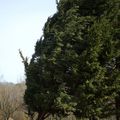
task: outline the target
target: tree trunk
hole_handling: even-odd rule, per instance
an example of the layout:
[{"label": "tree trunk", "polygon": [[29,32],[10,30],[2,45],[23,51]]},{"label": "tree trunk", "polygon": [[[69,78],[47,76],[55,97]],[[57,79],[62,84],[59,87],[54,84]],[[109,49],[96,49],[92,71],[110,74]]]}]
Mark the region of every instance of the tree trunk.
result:
[{"label": "tree trunk", "polygon": [[38,113],[38,117],[37,120],[44,120],[43,115],[44,114]]},{"label": "tree trunk", "polygon": [[120,97],[117,97],[115,100],[116,104],[115,102],[116,106],[116,120],[120,120]]},{"label": "tree trunk", "polygon": [[38,115],[37,120],[45,120],[50,114],[42,112],[39,112]]},{"label": "tree trunk", "polygon": [[98,117],[92,116],[88,119],[91,120],[99,120]]}]

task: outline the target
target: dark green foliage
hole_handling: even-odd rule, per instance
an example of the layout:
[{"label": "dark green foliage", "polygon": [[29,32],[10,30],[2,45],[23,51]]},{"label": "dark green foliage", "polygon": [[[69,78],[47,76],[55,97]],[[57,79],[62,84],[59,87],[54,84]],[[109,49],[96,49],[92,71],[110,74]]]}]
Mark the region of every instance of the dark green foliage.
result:
[{"label": "dark green foliage", "polygon": [[105,117],[116,114],[119,118],[120,102],[119,104],[120,94],[120,41],[120,1],[118,0],[61,0],[58,4],[58,9],[57,13],[47,20],[43,32],[43,36],[36,44],[35,48],[35,52],[31,60],[26,69],[26,82],[27,88],[25,94],[25,101],[32,111],[35,111],[41,114],[45,117],[50,114],[66,115],[72,112],[78,117],[94,119]]}]

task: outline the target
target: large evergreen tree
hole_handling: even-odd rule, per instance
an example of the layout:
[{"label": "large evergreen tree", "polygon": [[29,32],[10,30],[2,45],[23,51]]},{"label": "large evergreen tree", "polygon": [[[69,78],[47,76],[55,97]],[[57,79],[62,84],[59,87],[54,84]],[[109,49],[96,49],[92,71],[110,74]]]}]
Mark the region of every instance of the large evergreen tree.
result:
[{"label": "large evergreen tree", "polygon": [[51,17],[47,21],[44,26],[43,35],[39,41],[37,41],[35,48],[35,52],[29,64],[25,64],[26,72],[26,82],[27,88],[25,94],[25,101],[31,110],[39,113],[38,120],[42,120],[50,114],[66,115],[72,112],[78,117],[89,118],[93,120],[101,117],[105,117],[116,114],[118,120],[120,119],[119,113],[120,109],[120,56],[120,21],[120,0],[60,0],[57,4],[58,11]]}]

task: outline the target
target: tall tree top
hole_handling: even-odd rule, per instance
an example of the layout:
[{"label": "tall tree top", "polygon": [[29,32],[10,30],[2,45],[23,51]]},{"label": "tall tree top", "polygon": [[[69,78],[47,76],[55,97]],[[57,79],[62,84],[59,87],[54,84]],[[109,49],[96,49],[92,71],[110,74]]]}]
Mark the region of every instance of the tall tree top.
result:
[{"label": "tall tree top", "polygon": [[65,12],[72,8],[76,8],[78,11],[79,15],[84,16],[89,16],[93,15],[96,16],[100,16],[106,13],[107,12],[109,12],[112,8],[117,6],[120,1],[118,0],[60,0],[58,7],[59,11],[62,11],[63,13],[67,13]]}]

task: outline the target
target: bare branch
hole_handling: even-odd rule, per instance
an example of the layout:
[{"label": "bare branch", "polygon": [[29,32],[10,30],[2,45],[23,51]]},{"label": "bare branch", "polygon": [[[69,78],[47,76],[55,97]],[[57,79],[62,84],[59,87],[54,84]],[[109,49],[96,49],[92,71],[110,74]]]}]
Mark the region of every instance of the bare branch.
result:
[{"label": "bare branch", "polygon": [[25,69],[26,70],[28,66],[28,58],[23,56],[22,52],[19,48],[19,52],[21,59],[22,57],[22,61],[24,65]]}]

